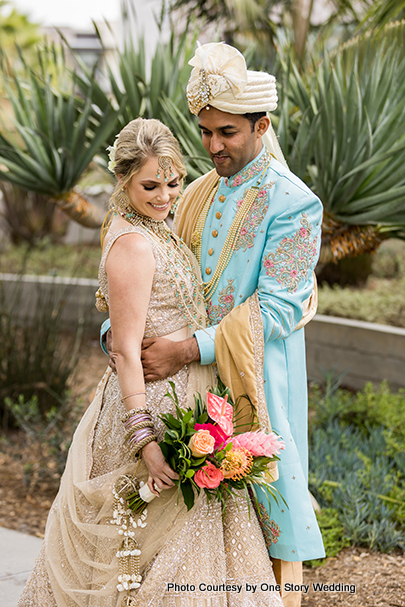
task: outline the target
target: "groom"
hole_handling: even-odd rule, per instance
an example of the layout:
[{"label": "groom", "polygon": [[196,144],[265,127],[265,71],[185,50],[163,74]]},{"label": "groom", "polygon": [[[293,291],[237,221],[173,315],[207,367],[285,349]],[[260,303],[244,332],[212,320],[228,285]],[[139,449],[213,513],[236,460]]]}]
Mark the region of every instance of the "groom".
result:
[{"label": "groom", "polygon": [[275,78],[267,73],[247,71],[243,55],[228,45],[214,43],[199,47],[190,63],[194,67],[186,90],[190,111],[198,117],[203,143],[216,168],[197,180],[188,187],[175,215],[175,229],[191,248],[200,263],[205,289],[207,310],[211,325],[208,329],[197,330],[191,339],[181,342],[171,342],[162,338],[144,340],[142,358],[146,381],[166,378],[188,363],[198,360],[202,364],[218,363],[219,374],[226,384],[239,381],[243,391],[235,387],[235,394],[249,392],[248,374],[254,379],[259,420],[269,421],[273,430],[281,435],[286,444],[279,463],[279,479],[274,483],[288,504],[271,504],[271,512],[263,495],[258,494],[262,526],[285,607],[298,607],[301,602],[300,592],[291,590],[302,582],[302,561],[324,556],[322,541],[311,503],[307,485],[307,393],[304,334],[302,327],[314,314],[312,294],[316,287],[313,275],[319,252],[322,215],[322,205],[317,198],[287,167],[267,114],[278,107]]}]

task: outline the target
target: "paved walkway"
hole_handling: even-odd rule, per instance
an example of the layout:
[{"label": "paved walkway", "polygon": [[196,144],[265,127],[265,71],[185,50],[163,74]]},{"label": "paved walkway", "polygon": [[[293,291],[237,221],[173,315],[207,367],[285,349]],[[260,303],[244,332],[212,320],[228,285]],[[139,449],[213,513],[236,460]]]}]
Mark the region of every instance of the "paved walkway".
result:
[{"label": "paved walkway", "polygon": [[36,537],[28,535],[12,530],[0,527],[0,607],[16,607],[17,603],[29,574],[33,567],[37,556],[41,548],[42,540]]}]

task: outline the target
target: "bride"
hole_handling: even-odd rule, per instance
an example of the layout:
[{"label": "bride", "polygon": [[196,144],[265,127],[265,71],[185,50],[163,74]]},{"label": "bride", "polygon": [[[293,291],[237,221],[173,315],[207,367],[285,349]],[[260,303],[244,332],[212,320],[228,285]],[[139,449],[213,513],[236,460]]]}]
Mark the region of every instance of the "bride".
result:
[{"label": "bride", "polygon": [[[198,328],[205,328],[206,318],[197,263],[188,249],[167,227],[165,220],[180,191],[186,173],[178,143],[168,128],[158,121],[139,118],[130,122],[120,133],[114,146],[112,166],[117,178],[117,185],[111,200],[112,218],[106,232],[99,272],[98,308],[109,310],[114,336],[114,350],[117,374],[108,369],[99,383],[95,398],[84,415],[75,433],[58,494],[49,514],[43,547],[18,604],[24,607],[282,607],[264,540],[254,510],[243,495],[228,502],[224,517],[219,503],[208,502],[203,491],[189,513],[173,482],[178,476],[165,461],[158,444],[166,431],[159,416],[163,413],[175,413],[174,403],[167,395],[170,381],[174,382],[180,405],[192,404],[192,394],[213,384],[212,370],[192,362],[166,380],[144,383],[141,357],[141,342],[144,337],[163,336],[174,341],[186,339]],[[123,497],[134,476],[156,496],[140,518],[127,511]]]}]

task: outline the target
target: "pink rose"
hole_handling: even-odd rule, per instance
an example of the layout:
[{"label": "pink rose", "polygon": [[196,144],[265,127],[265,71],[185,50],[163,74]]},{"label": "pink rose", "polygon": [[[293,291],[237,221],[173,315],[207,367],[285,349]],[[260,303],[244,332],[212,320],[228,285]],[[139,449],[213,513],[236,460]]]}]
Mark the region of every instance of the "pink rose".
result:
[{"label": "pink rose", "polygon": [[215,467],[212,463],[208,462],[205,466],[196,472],[194,476],[194,479],[197,485],[201,488],[214,489],[218,487],[223,480],[224,476],[221,470]]},{"label": "pink rose", "polygon": [[189,446],[194,457],[201,457],[210,454],[214,451],[215,440],[208,430],[198,430],[191,438],[189,442]]},{"label": "pink rose", "polygon": [[219,426],[210,423],[198,424],[198,423],[194,426],[196,430],[208,430],[210,434],[215,440],[214,449],[215,450],[222,446],[226,440],[227,436]]}]

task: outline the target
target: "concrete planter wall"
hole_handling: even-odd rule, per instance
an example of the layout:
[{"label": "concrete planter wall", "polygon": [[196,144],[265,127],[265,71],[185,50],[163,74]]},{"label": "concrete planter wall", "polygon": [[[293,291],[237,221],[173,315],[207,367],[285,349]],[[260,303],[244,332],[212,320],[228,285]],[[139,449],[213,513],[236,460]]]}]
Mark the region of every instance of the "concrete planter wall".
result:
[{"label": "concrete planter wall", "polygon": [[68,328],[80,318],[84,318],[86,331],[97,332],[101,324],[108,314],[99,313],[95,306],[95,293],[98,288],[98,281],[88,279],[40,276],[5,274],[0,274],[0,294],[8,306],[13,308],[13,312],[20,318],[24,318],[28,322],[33,318],[39,297],[41,301],[46,301],[52,296],[55,302],[62,301],[61,328]]},{"label": "concrete planter wall", "polygon": [[348,370],[348,374],[344,377],[344,385],[361,390],[368,381],[377,384],[386,379],[394,391],[405,386],[405,329],[385,325],[328,316],[317,315],[306,327],[307,361],[308,375],[313,378],[322,379],[321,368],[328,371],[335,367],[336,373]]},{"label": "concrete planter wall", "polygon": [[[335,317],[318,315],[306,326],[307,360],[308,374],[310,378],[322,380],[322,369],[328,371],[334,368],[336,373],[348,370],[343,384],[361,390],[367,382],[371,381],[377,384],[386,379],[394,390],[405,386],[405,329]],[[79,316],[85,318],[86,328],[96,334],[107,314],[101,314],[95,307],[95,292],[98,288],[98,282],[94,280],[40,276],[21,276],[9,274],[0,274],[0,293],[10,302],[17,287],[21,288],[20,297],[15,312],[19,317],[32,318],[38,296],[43,296],[53,292],[56,299],[61,298],[64,303],[62,315],[62,327],[69,327]]]}]

